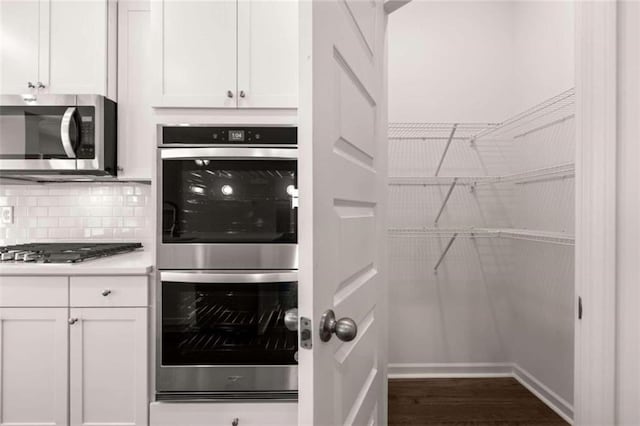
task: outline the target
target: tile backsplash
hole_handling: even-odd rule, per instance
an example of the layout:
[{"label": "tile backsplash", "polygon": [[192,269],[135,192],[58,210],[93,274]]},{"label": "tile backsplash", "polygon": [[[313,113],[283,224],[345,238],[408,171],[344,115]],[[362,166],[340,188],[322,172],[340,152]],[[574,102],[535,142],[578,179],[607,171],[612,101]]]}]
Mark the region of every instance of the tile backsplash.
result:
[{"label": "tile backsplash", "polygon": [[14,224],[0,223],[0,245],[15,244],[29,242],[80,241],[92,240],[99,241],[139,241],[149,248],[153,242],[153,222],[154,212],[150,185],[126,183],[59,183],[39,185],[0,185],[0,206],[14,206]]}]

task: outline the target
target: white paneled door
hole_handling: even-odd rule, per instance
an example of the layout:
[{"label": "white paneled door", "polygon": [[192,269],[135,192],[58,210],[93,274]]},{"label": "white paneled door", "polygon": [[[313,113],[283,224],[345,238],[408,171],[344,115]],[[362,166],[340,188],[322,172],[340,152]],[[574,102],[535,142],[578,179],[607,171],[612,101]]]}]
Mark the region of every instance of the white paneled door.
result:
[{"label": "white paneled door", "polygon": [[146,308],[70,308],[70,426],[142,426],[148,424],[148,365],[147,316],[148,312]]},{"label": "white paneled door", "polygon": [[[369,425],[386,424],[386,265],[385,221],[387,153],[386,132],[386,20],[381,1],[345,0],[300,2],[300,107],[299,111],[300,267],[299,302],[302,327],[308,318],[312,325],[312,349],[299,349],[300,386],[299,403],[299,423],[305,425]],[[349,321],[338,321],[327,342],[320,338],[321,318],[328,310],[334,310],[336,319],[351,318],[357,326],[357,336],[349,342]],[[331,332],[331,321],[325,321],[325,331]],[[302,329],[301,338],[307,337]]]},{"label": "white paneled door", "polygon": [[67,387],[68,367],[68,339],[67,308],[0,308],[0,426],[37,425],[62,426],[68,425],[68,391]]}]

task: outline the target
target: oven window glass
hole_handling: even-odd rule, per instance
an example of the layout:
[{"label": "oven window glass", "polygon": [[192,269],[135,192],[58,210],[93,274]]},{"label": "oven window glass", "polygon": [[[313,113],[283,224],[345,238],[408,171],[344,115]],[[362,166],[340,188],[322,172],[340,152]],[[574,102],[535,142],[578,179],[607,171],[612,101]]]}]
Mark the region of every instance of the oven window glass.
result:
[{"label": "oven window glass", "polygon": [[188,160],[163,160],[162,192],[163,196],[162,213],[162,243],[297,243],[297,209],[292,206],[292,194],[297,185],[297,162],[293,160],[227,160],[192,159]]},{"label": "oven window glass", "polygon": [[162,289],[162,364],[167,366],[186,365],[296,365],[295,356],[297,349],[297,332],[286,329],[283,318],[288,310],[297,307],[297,282],[261,283],[184,283],[163,281]]}]

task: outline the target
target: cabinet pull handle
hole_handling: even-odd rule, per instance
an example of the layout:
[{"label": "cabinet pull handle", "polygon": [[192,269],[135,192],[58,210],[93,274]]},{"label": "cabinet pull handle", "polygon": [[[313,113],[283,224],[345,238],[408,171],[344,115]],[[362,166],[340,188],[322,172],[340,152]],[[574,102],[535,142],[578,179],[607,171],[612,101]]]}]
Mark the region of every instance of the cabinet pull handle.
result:
[{"label": "cabinet pull handle", "polygon": [[106,289],[104,290],[103,290],[101,294],[105,297],[109,296],[112,292],[110,289]]},{"label": "cabinet pull handle", "polygon": [[34,89],[36,87],[33,83],[29,81],[27,84],[27,87],[30,89]]},{"label": "cabinet pull handle", "polygon": [[227,97],[229,98],[233,98],[233,92],[230,90],[228,90],[227,93]]},{"label": "cabinet pull handle", "polygon": [[69,325],[73,325],[79,320],[76,318],[69,318],[68,321]]},{"label": "cabinet pull handle", "polygon": [[246,94],[242,89],[239,93],[239,95],[241,98],[245,98]]},{"label": "cabinet pull handle", "polygon": [[239,418],[234,418],[232,421],[232,426],[238,426],[239,424]]},{"label": "cabinet pull handle", "polygon": [[37,83],[37,88],[40,89],[44,89],[46,86],[41,82],[37,82],[36,85]]}]

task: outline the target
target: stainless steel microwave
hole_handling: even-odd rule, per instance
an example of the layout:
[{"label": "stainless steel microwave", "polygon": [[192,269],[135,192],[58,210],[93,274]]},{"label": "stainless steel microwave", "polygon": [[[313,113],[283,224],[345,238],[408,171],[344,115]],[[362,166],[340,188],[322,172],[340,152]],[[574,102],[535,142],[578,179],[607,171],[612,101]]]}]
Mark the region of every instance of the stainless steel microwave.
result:
[{"label": "stainless steel microwave", "polygon": [[4,95],[0,97],[0,177],[33,180],[50,180],[104,177],[115,177],[117,173],[116,155],[117,143],[116,102],[99,95],[41,95],[36,96]]}]

